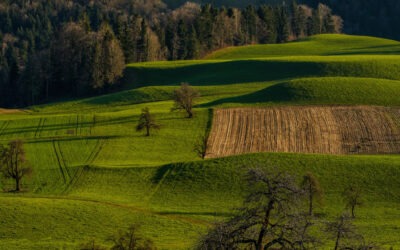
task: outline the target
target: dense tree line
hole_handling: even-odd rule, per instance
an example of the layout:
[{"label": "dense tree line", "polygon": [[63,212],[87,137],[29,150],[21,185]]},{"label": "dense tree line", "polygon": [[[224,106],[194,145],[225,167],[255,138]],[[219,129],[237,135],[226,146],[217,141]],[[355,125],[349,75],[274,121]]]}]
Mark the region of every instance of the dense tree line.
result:
[{"label": "dense tree line", "polygon": [[[350,34],[367,35],[385,37],[400,40],[400,33],[397,31],[400,24],[400,1],[396,0],[380,0],[382,1],[373,0],[298,0],[299,3],[310,5],[315,8],[320,3],[326,4],[332,8],[334,12],[341,16],[344,20],[345,26],[344,32]],[[283,0],[191,0],[194,2],[203,3],[211,3],[211,2],[217,6],[229,6],[243,8],[250,4],[256,5],[265,4],[275,4],[284,2],[288,3],[291,1]],[[165,2],[168,6],[175,7],[186,1],[187,0],[165,0]]]},{"label": "dense tree line", "polygon": [[174,10],[168,9],[162,1],[158,0],[145,1],[141,0],[130,1],[126,0],[100,1],[78,0],[5,0],[0,5],[0,106],[17,106],[37,104],[61,97],[77,97],[106,91],[121,78],[125,63],[161,60],[177,60],[199,58],[214,50],[228,46],[263,43],[279,43],[315,34],[340,32],[342,27],[341,18],[332,14],[330,8],[322,4],[313,9],[305,5],[293,4],[250,6],[243,9],[218,7],[207,4],[202,6],[194,3],[187,3]]},{"label": "dense tree line", "polygon": [[345,32],[351,34],[367,35],[390,38],[400,40],[399,26],[400,24],[400,1],[396,0],[383,0],[379,1],[373,0],[354,0],[350,1],[346,0],[303,0],[303,2],[315,6],[320,2],[329,5],[338,14],[343,17],[345,24]]}]

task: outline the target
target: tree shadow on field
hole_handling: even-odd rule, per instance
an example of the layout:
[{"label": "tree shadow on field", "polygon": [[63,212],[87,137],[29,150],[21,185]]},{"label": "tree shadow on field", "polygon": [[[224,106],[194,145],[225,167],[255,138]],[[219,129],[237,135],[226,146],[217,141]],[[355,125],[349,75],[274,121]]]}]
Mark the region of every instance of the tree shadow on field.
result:
[{"label": "tree shadow on field", "polygon": [[346,49],[333,53],[326,54],[329,55],[400,55],[400,45],[382,45],[380,46],[374,46],[366,47],[352,48]]},{"label": "tree shadow on field", "polygon": [[6,128],[2,131],[1,136],[4,136],[16,134],[20,134],[35,133],[40,130],[40,133],[45,132],[61,130],[67,130],[74,129],[78,126],[81,128],[88,128],[94,126],[105,126],[118,124],[118,125],[126,123],[134,122],[133,117],[118,117],[116,118],[112,118],[98,121],[96,121],[94,117],[92,121],[78,122],[79,123],[73,122],[67,122],[60,124],[49,124],[30,126],[26,126]]},{"label": "tree shadow on field", "polygon": [[206,216],[225,217],[230,217],[234,215],[234,213],[222,212],[192,212],[174,211],[160,211],[162,212],[157,212],[157,214],[162,215],[195,215]]},{"label": "tree shadow on field", "polygon": [[151,179],[153,184],[160,184],[160,183],[170,172],[174,167],[173,165],[165,165],[161,167],[160,166],[157,171],[153,178]]},{"label": "tree shadow on field", "polygon": [[243,104],[266,103],[275,103],[273,102],[279,103],[292,101],[300,98],[306,96],[306,93],[302,93],[298,88],[294,88],[290,83],[280,83],[252,93],[238,96],[219,99],[211,102],[199,105],[196,107],[204,108],[208,108],[219,105],[227,103],[239,103]]},{"label": "tree shadow on field", "polygon": [[30,140],[29,139],[25,141],[31,144],[42,143],[46,143],[55,141],[62,142],[69,142],[87,140],[107,140],[111,139],[124,138],[124,136],[76,136],[72,137],[50,137],[46,138]]},{"label": "tree shadow on field", "polygon": [[[131,67],[126,69],[126,75],[124,82],[132,86],[132,81],[135,88],[144,86],[167,85],[178,85],[183,82],[187,82],[194,86],[214,85],[227,84],[232,84],[246,82],[255,82],[268,81],[298,77],[314,76],[323,74],[323,67],[321,67],[321,63],[309,62],[282,61],[262,60],[241,60],[237,61],[213,62],[201,64],[183,66],[172,68]],[[133,80],[132,75],[137,75]]]}]

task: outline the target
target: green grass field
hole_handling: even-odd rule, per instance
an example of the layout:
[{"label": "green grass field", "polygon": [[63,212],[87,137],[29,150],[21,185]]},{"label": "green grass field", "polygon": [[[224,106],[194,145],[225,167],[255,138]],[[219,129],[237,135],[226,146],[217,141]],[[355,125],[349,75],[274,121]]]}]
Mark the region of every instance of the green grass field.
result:
[{"label": "green grass field", "polygon": [[[153,240],[159,249],[190,249],[213,222],[228,218],[241,203],[246,190],[243,176],[248,168],[258,167],[291,172],[299,178],[308,171],[312,171],[320,180],[325,193],[325,205],[316,209],[326,221],[340,214],[345,207],[339,195],[349,182],[362,186],[366,202],[358,211],[357,225],[368,238],[386,247],[400,248],[399,234],[400,226],[400,155],[342,156],[266,153],[239,156],[202,161],[193,150],[197,138],[208,131],[212,117],[212,109],[222,107],[289,105],[357,105],[400,106],[400,43],[384,39],[338,35],[323,35],[288,44],[251,46],[225,49],[214,53],[203,60],[191,61],[143,63],[128,65],[123,90],[109,95],[29,107],[21,112],[0,112],[0,144],[19,138],[24,140],[28,158],[34,169],[33,176],[23,181],[24,193],[6,192],[14,187],[12,181],[0,179],[0,243],[0,249],[76,249],[83,242],[93,239],[107,247],[112,243],[106,240],[120,229],[125,229],[134,223],[140,226],[140,232]],[[201,96],[196,103],[194,119],[188,119],[181,113],[172,111],[171,93],[182,82],[188,82],[201,92]],[[143,107],[148,107],[163,126],[148,139],[134,129]],[[328,241],[327,249],[333,248]]]},{"label": "green grass field", "polygon": [[288,43],[287,44],[263,45],[236,47],[229,48],[215,52],[206,57],[208,59],[232,59],[255,58],[273,57],[292,56],[298,56],[302,55],[311,56],[321,55],[325,56],[338,55],[374,55],[399,54],[400,50],[400,43],[396,41],[372,37],[358,36],[349,36],[341,35],[325,34],[306,38],[302,40]]}]

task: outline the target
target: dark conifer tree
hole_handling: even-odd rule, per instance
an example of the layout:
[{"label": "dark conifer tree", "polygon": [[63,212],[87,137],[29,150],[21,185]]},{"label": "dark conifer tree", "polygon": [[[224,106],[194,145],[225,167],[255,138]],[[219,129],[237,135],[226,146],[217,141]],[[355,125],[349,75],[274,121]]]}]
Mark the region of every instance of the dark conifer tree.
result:
[{"label": "dark conifer tree", "polygon": [[188,50],[188,42],[187,44],[188,38],[188,34],[185,23],[184,24],[183,20],[179,20],[177,28],[177,36],[178,44],[177,59],[186,59],[188,54],[187,48]]},{"label": "dark conifer tree", "polygon": [[196,31],[194,27],[195,26],[191,26],[189,33],[189,39],[187,45],[187,55],[185,59],[195,59],[199,57],[200,53],[200,44],[198,40]]},{"label": "dark conifer tree", "polygon": [[287,42],[289,39],[289,29],[290,29],[289,25],[289,21],[287,7],[285,6],[280,6],[276,8],[277,28],[277,42],[280,43]]},{"label": "dark conifer tree", "polygon": [[141,32],[140,33],[140,37],[138,41],[137,47],[138,49],[137,54],[138,52],[138,61],[140,62],[144,62],[148,60],[148,36],[148,26],[145,19],[143,19],[141,23],[141,29],[140,27]]}]

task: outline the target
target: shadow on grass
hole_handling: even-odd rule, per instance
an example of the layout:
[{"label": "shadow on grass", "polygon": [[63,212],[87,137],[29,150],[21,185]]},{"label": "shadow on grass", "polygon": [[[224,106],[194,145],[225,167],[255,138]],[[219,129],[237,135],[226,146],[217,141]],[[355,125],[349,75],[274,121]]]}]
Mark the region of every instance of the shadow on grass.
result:
[{"label": "shadow on grass", "polygon": [[203,108],[208,108],[219,105],[227,103],[231,103],[250,104],[268,102],[277,102],[277,103],[293,101],[304,95],[299,88],[295,88],[289,83],[280,83],[252,93],[238,96],[219,99],[211,102],[199,105],[196,107]]},{"label": "shadow on grass", "polygon": [[75,136],[73,137],[51,137],[39,139],[27,140],[25,141],[31,144],[41,143],[54,142],[52,141],[64,142],[68,142],[86,140],[98,140],[105,139],[103,140],[122,138],[126,136]]},{"label": "shadow on grass", "polygon": [[143,103],[160,101],[164,101],[172,99],[172,93],[159,88],[154,90],[151,92],[147,92],[144,90],[137,89],[119,92],[102,96],[85,99],[85,100],[81,102],[82,104],[95,105],[107,105],[111,104],[126,105],[130,105]]},{"label": "shadow on grass", "polygon": [[71,123],[71,122],[54,125],[48,124],[50,125],[45,125],[41,124],[34,126],[29,126],[15,127],[7,128],[2,131],[1,136],[13,135],[14,134],[37,133],[39,130],[39,133],[52,131],[63,130],[73,130],[78,127],[81,129],[88,128],[96,126],[105,126],[118,124],[122,124],[126,123],[135,122],[135,120],[131,117],[123,117],[113,118],[105,120],[100,121],[96,120],[95,116],[93,116],[93,120],[85,122],[75,122]]},{"label": "shadow on grass", "polygon": [[129,67],[126,69],[124,82],[132,87],[137,87],[161,85],[167,86],[170,85],[178,85],[183,82],[187,82],[195,86],[209,85],[232,84],[246,82],[255,82],[268,81],[298,77],[314,76],[323,74],[323,68],[320,63],[310,62],[271,61],[253,60],[239,60],[241,61],[212,62],[203,64],[189,65],[173,68]]},{"label": "shadow on grass", "polygon": [[157,214],[162,215],[192,215],[207,216],[224,217],[231,217],[235,214],[234,213],[222,212],[192,212],[174,211],[166,211],[164,212],[157,212]]},{"label": "shadow on grass", "polygon": [[152,183],[155,184],[160,184],[164,178],[168,175],[170,171],[174,169],[174,165],[170,165],[172,164],[168,165],[165,165],[159,168],[158,168],[156,173],[152,179]]},{"label": "shadow on grass", "polygon": [[373,46],[367,47],[351,48],[347,49],[333,53],[325,54],[328,55],[400,55],[400,45],[383,45],[379,46]]}]

